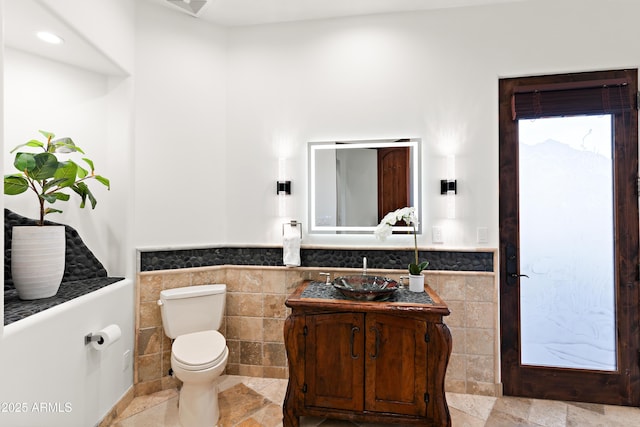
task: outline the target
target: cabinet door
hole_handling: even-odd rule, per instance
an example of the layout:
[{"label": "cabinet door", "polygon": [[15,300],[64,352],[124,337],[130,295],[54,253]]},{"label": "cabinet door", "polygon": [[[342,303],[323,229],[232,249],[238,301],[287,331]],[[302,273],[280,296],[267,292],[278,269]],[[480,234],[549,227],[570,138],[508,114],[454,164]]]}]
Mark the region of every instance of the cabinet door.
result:
[{"label": "cabinet door", "polygon": [[426,416],[427,368],[427,322],[419,320],[380,314],[366,314],[366,364],[365,409],[378,412],[391,412],[401,414],[420,416]]},{"label": "cabinet door", "polygon": [[305,406],[310,406],[361,411],[363,406],[364,333],[364,313],[331,313],[306,316],[307,325],[305,368]]}]

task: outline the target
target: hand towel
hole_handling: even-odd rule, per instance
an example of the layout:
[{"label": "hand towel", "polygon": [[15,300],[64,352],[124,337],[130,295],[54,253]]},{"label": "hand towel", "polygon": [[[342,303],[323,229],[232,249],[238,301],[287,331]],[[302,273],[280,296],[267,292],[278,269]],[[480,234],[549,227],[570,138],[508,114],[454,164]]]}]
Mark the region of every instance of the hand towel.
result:
[{"label": "hand towel", "polygon": [[283,262],[285,266],[292,267],[300,266],[301,261],[300,258],[300,250],[301,240],[298,228],[289,226],[290,227],[285,227],[283,238]]}]

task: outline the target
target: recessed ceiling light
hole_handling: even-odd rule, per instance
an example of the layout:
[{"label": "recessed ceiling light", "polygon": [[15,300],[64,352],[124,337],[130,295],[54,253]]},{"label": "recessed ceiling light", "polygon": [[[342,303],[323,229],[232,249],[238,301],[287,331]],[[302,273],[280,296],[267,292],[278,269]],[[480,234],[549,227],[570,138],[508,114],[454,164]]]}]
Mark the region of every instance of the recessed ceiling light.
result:
[{"label": "recessed ceiling light", "polygon": [[60,44],[64,43],[64,40],[60,37],[50,32],[45,31],[41,31],[36,34],[39,39],[45,42],[52,44]]}]

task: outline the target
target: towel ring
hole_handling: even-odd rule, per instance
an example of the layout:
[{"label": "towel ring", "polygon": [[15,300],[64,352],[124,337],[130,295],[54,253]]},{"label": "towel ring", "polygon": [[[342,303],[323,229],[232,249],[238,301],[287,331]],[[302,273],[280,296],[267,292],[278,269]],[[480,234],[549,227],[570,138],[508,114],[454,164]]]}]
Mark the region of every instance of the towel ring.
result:
[{"label": "towel ring", "polygon": [[282,233],[284,237],[284,229],[285,225],[288,225],[293,228],[293,227],[297,227],[299,226],[300,237],[302,240],[302,223],[295,220],[292,220],[288,223],[283,223],[282,226]]}]

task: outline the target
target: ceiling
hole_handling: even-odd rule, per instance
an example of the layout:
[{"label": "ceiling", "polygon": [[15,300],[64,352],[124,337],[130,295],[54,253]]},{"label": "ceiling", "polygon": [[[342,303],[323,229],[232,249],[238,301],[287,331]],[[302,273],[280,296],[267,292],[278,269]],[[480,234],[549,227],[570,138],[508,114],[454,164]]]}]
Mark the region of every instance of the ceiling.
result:
[{"label": "ceiling", "polygon": [[[423,10],[484,5],[488,4],[517,2],[522,0],[208,0],[195,16],[203,20],[224,26],[240,26],[310,20],[375,14]],[[183,13],[189,13],[175,4],[178,0],[149,0]],[[202,0],[181,0],[188,5],[192,1],[196,4]]]},{"label": "ceiling", "polygon": [[[199,19],[226,27],[232,27],[334,18],[362,15],[484,5],[488,4],[517,2],[526,0],[143,0],[162,7],[169,8],[177,13],[188,14],[184,7],[202,7],[195,16]],[[63,17],[58,16],[46,6],[46,2],[38,0],[4,0],[5,46],[106,75],[126,75],[121,69],[104,55],[89,41],[74,29],[68,26]],[[66,41],[62,46],[47,45],[36,38],[34,33],[44,29],[56,33]],[[183,1],[183,9],[174,4]]]}]

